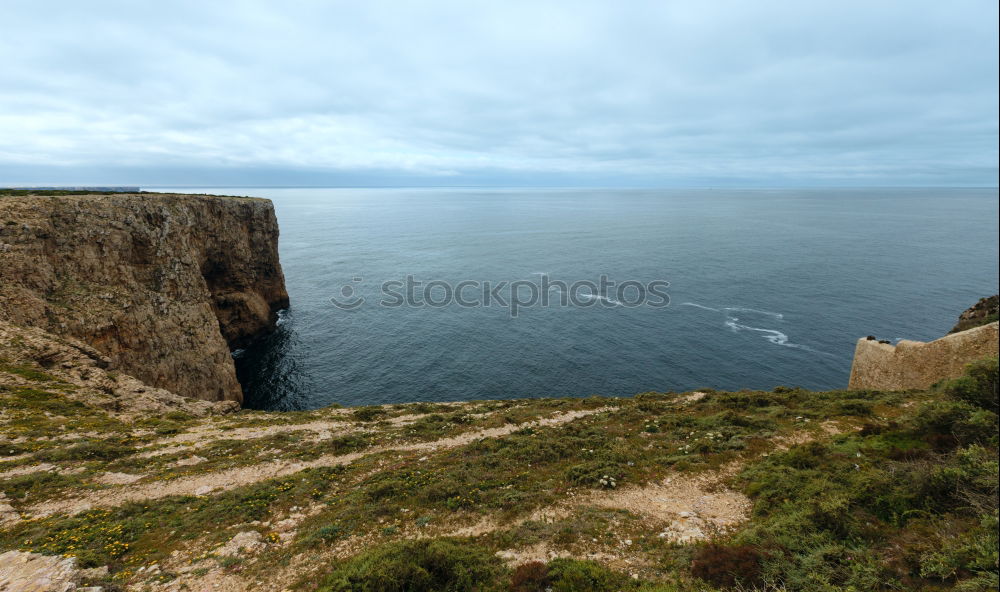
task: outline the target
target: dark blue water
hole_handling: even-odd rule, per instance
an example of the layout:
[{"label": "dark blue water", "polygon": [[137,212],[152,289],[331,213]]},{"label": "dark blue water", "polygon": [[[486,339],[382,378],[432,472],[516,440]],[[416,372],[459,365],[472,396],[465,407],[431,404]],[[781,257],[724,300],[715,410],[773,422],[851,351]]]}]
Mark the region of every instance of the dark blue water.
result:
[{"label": "dark blue water", "polygon": [[[346,405],[540,396],[628,395],[651,390],[770,388],[779,385],[826,389],[846,386],[854,345],[860,336],[930,340],[947,333],[962,310],[998,287],[998,200],[997,189],[743,190],[271,189],[209,190],[274,199],[281,230],[280,252],[292,304],[278,332],[238,357],[238,370],[249,408],[302,409],[337,403]],[[380,307],[380,284],[409,275],[421,281],[539,281],[540,273],[569,284],[577,280],[670,281],[668,307],[614,305],[613,291],[603,305],[529,307],[513,318],[506,307]],[[330,302],[347,285],[366,301],[353,310],[340,310]],[[443,287],[430,295],[443,300]]]}]

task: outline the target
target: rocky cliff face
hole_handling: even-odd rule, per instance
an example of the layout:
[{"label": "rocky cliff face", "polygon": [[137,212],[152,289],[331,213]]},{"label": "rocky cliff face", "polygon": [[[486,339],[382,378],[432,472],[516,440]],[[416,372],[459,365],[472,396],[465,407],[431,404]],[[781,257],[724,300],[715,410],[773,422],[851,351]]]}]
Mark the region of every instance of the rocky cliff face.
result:
[{"label": "rocky cliff face", "polygon": [[106,355],[113,366],[149,384],[186,396],[206,400],[243,400],[230,351],[275,328],[276,311],[289,305],[277,252],[278,228],[271,201],[263,199],[169,194],[115,194],[111,195],[0,195],[0,320],[79,339]]},{"label": "rocky cliff face", "polygon": [[992,322],[998,321],[998,311],[1000,311],[1000,296],[994,295],[989,297],[980,299],[977,303],[962,313],[959,317],[959,321],[951,330],[949,334],[963,331]]},{"label": "rocky cliff face", "polygon": [[[123,372],[110,370],[110,360],[100,352],[86,344],[69,337],[53,335],[35,327],[23,327],[0,321],[0,392],[43,386],[59,390],[65,399],[109,414],[125,421],[159,418],[176,411],[194,417],[223,414],[239,410],[239,405],[231,400],[212,402],[183,397],[169,391],[148,385]],[[6,443],[0,437],[0,446]],[[9,429],[4,435],[11,436]]]}]

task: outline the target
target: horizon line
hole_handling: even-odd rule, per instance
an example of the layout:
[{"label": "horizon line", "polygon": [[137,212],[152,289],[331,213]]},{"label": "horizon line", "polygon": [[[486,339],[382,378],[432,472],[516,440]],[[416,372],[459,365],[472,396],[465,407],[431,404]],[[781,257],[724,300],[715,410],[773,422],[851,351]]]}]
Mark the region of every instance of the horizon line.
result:
[{"label": "horizon line", "polygon": [[148,184],[136,183],[86,183],[40,184],[0,184],[0,190],[46,190],[91,189],[115,187],[125,187],[179,189],[223,189],[227,188],[236,189],[613,189],[618,190],[687,189],[762,190],[785,189],[994,189],[1000,189],[1000,185],[926,185],[914,184],[856,185],[724,185],[589,185],[529,185],[505,184],[429,185],[396,184],[386,185],[319,185],[311,184],[299,185],[277,184],[172,184],[152,183]]}]

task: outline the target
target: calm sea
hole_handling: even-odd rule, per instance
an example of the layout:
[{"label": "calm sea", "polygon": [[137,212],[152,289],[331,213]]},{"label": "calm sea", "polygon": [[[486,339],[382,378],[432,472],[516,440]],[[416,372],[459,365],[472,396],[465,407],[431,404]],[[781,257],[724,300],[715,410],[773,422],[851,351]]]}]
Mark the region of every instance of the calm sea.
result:
[{"label": "calm sea", "polygon": [[[238,355],[237,364],[249,408],[308,409],[334,403],[348,405],[547,396],[628,395],[646,391],[682,391],[702,387],[768,389],[782,385],[828,390],[846,386],[855,340],[870,334],[886,339],[933,339],[947,332],[960,312],[981,297],[998,292],[998,193],[996,189],[665,190],[571,189],[210,189],[198,191],[267,197],[274,201],[281,230],[280,253],[291,301],[278,332]],[[578,287],[576,305],[560,306],[558,283],[547,306],[524,306],[513,316],[510,308],[492,298],[489,306],[462,306],[449,299],[446,286],[468,280],[462,300],[482,302],[482,282],[508,285],[495,293],[510,301],[509,282],[522,281],[517,297],[528,301],[544,275],[551,282],[599,282],[602,274],[615,283],[668,281],[669,306],[633,305],[641,295],[637,288],[590,297],[587,287]],[[384,282],[405,282],[408,275],[416,282],[413,306],[382,306]],[[428,294],[438,307],[422,302],[427,282],[435,282]],[[335,307],[331,298],[356,308]]]}]

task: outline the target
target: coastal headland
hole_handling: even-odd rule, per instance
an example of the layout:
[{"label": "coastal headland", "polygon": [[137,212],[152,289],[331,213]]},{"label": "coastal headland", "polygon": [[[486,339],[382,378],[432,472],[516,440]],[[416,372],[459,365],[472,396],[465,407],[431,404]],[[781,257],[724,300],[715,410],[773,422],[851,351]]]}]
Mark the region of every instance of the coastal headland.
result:
[{"label": "coastal headland", "polygon": [[[864,590],[989,590],[997,583],[997,359],[978,349],[944,365],[931,384],[866,386],[819,392],[789,386],[763,391],[646,392],[630,397],[547,398],[443,403],[419,402],[295,412],[238,410],[240,394],[229,351],[273,329],[277,311],[289,305],[277,252],[278,226],[270,201],[251,198],[165,194],[72,195],[0,193],[0,591],[40,590],[231,591],[572,591],[703,592],[717,590],[846,592]],[[997,328],[988,314],[974,314],[987,323],[950,336],[961,343]]]}]

